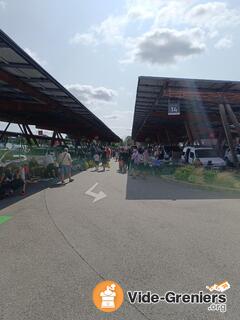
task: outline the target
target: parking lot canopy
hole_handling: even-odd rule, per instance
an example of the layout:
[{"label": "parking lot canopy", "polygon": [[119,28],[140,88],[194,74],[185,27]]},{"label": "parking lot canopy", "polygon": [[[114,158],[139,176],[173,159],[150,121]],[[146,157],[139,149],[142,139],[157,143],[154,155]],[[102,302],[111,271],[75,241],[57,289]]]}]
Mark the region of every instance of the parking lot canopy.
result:
[{"label": "parking lot canopy", "polygon": [[190,132],[195,135],[194,139],[211,137],[219,135],[222,125],[219,109],[219,104],[224,103],[229,103],[237,116],[240,116],[240,81],[234,81],[205,80],[195,79],[185,79],[161,77],[139,77],[138,82],[134,116],[132,132],[132,136],[135,141],[156,141],[166,143],[176,143],[187,139],[188,127]]},{"label": "parking lot canopy", "polygon": [[[35,125],[39,128],[46,129],[68,134],[74,137],[80,137],[93,138],[97,136],[102,140],[116,142],[121,139],[115,134],[101,121],[92,113],[75,97],[63,86],[57,81],[12,40],[4,32],[0,30],[0,120],[4,121],[31,125]],[[67,63],[63,60],[62,63]]]}]

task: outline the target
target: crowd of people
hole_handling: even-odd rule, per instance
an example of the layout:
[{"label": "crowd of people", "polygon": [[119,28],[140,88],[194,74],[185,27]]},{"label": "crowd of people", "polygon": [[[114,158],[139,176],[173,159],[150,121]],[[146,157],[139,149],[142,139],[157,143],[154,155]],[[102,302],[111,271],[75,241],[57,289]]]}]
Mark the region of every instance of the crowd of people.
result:
[{"label": "crowd of people", "polygon": [[27,184],[31,183],[36,176],[43,174],[43,178],[55,178],[56,183],[60,182],[64,185],[66,180],[73,182],[72,174],[73,162],[72,154],[74,154],[74,158],[79,160],[92,161],[94,164],[97,171],[98,171],[101,164],[104,172],[109,166],[109,162],[112,156],[111,148],[100,144],[92,143],[82,145],[75,150],[69,151],[69,148],[65,147],[60,150],[58,150],[54,153],[47,151],[42,164],[43,167],[40,174],[35,172],[35,165],[37,165],[37,160],[31,159],[22,163],[15,163],[5,166],[0,166],[0,199],[16,194],[26,195],[26,188]]},{"label": "crowd of people", "polygon": [[177,149],[171,148],[173,149],[165,150],[163,146],[159,145],[149,145],[145,147],[140,146],[140,147],[135,146],[127,147],[122,147],[118,148],[113,151],[113,155],[115,159],[119,164],[119,173],[125,173],[128,171],[130,175],[134,178],[138,176],[142,176],[145,178],[148,172],[153,168],[159,167],[163,162],[165,163],[170,161],[178,161],[180,158],[180,154]]},{"label": "crowd of people", "polygon": [[[166,154],[166,150],[164,150],[162,146],[149,146],[145,147],[129,146],[124,146],[116,147],[107,145],[103,145],[99,143],[92,143],[90,144],[86,144],[76,148],[74,156],[92,161],[95,171],[99,171],[103,172],[110,167],[110,160],[113,158],[118,164],[118,172],[122,174],[129,173],[134,179],[138,176],[146,177],[149,170],[154,167],[160,166],[162,161],[167,161],[173,158],[173,153]],[[30,168],[29,161],[21,165],[13,167],[0,167],[0,198],[11,195],[19,191],[21,195],[25,195],[27,182],[30,182],[32,175],[31,166]],[[45,160],[45,176],[48,177],[55,178],[63,184],[65,184],[66,179],[70,182],[72,182],[72,170],[73,162],[71,152],[67,147],[65,147],[54,156],[49,152],[46,153]]]},{"label": "crowd of people", "polygon": [[102,166],[102,171],[105,171],[107,167],[108,169],[109,167],[109,163],[111,159],[112,155],[112,151],[110,147],[108,146],[92,145],[91,150],[92,159],[93,159],[95,166],[96,171],[100,170],[99,169],[100,163]]}]

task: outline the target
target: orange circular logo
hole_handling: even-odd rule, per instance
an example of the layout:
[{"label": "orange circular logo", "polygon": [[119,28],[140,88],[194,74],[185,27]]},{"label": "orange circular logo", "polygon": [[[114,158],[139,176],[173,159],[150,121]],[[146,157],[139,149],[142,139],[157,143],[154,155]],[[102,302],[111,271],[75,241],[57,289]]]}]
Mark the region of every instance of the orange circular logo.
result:
[{"label": "orange circular logo", "polygon": [[121,306],[124,300],[124,293],[122,287],[114,281],[109,280],[98,283],[98,285],[94,288],[92,296],[93,300],[93,301],[96,307],[97,308],[101,311],[107,313],[114,312],[118,310]]}]

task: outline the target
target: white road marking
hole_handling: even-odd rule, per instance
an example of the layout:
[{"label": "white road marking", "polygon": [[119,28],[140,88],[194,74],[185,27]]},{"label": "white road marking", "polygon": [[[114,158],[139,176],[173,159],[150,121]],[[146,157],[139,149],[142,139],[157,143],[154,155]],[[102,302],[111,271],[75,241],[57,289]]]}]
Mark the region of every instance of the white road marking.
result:
[{"label": "white road marking", "polygon": [[95,183],[92,187],[88,189],[85,193],[86,194],[93,197],[94,198],[93,203],[94,203],[106,197],[106,194],[102,191],[101,191],[98,193],[93,192],[93,191],[96,187],[98,184],[99,183]]}]

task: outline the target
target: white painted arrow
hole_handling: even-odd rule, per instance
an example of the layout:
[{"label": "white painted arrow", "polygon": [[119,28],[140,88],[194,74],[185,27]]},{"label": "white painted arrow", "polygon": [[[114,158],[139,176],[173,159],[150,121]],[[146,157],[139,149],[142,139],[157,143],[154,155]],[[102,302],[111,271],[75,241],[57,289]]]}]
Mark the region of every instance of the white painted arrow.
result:
[{"label": "white painted arrow", "polygon": [[95,198],[93,202],[94,203],[106,197],[106,194],[102,191],[101,191],[98,193],[93,192],[93,191],[96,187],[98,184],[99,183],[95,183],[92,187],[85,192],[85,194],[86,194]]}]

